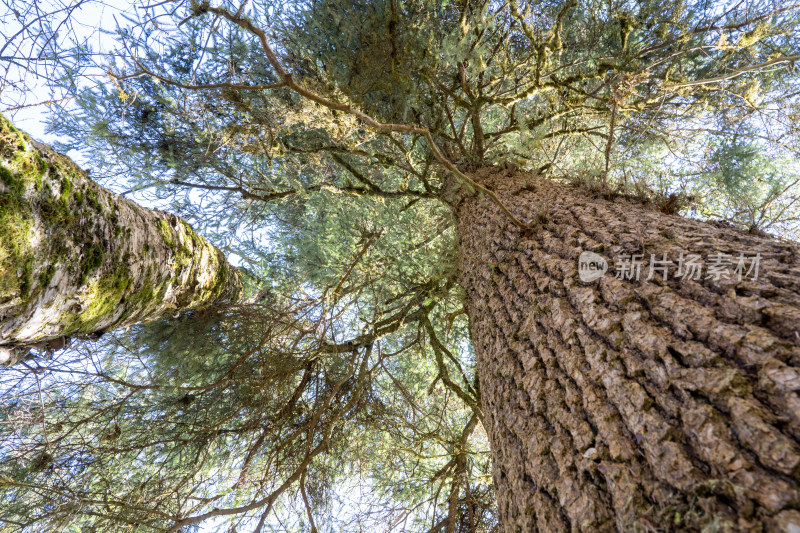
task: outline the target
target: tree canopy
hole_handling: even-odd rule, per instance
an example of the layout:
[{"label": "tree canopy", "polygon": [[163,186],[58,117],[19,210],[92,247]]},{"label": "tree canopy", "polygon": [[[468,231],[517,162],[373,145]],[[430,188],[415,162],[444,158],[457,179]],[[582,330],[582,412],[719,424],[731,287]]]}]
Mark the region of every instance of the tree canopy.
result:
[{"label": "tree canopy", "polygon": [[[799,6],[782,1],[543,1],[299,0],[294,2],[169,0],[137,5],[119,13],[115,29],[100,28],[105,48],[96,50],[77,24],[92,25],[93,2],[30,4],[8,0],[3,14],[6,105],[12,111],[36,76],[45,77],[53,94],[49,121],[60,151],[77,150],[102,184],[182,216],[239,264],[249,280],[250,302],[141,325],[3,371],[0,417],[0,525],[10,530],[141,531],[344,530],[488,531],[496,527],[490,463],[462,289],[455,280],[457,250],[448,197],[465,187],[500,202],[469,174],[480,165],[505,165],[578,185],[600,196],[625,196],[660,209],[796,239],[800,226]],[[523,230],[536,223],[507,214]]]}]

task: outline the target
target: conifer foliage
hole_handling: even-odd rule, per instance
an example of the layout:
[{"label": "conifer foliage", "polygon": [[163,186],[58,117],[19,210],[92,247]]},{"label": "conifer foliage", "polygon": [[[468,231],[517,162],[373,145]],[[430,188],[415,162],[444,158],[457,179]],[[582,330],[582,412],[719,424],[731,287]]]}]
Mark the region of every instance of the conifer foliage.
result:
[{"label": "conifer foliage", "polygon": [[[59,135],[58,151],[79,150],[102,184],[185,218],[245,272],[246,298],[233,304],[139,325],[6,370],[0,376],[0,526],[12,531],[417,531],[698,530],[800,527],[798,381],[800,254],[791,242],[800,227],[799,7],[788,2],[379,0],[166,0],[126,8],[96,51],[75,22],[91,25],[91,1],[42,9],[9,0],[5,49],[6,84],[18,88],[45,74],[55,95],[50,128]],[[760,286],[703,280],[687,288],[663,287],[671,308],[635,280],[580,286],[575,269],[582,246],[597,252],[737,251],[742,245],[769,252],[775,275]],[[729,473],[703,453],[735,440]],[[682,345],[650,342],[664,326]],[[654,430],[644,435],[634,415],[640,412]],[[603,228],[574,227],[574,221],[601,220]],[[685,317],[659,314],[664,309],[692,309]],[[761,500],[744,484],[762,482]],[[632,410],[620,390],[635,396]]]}]

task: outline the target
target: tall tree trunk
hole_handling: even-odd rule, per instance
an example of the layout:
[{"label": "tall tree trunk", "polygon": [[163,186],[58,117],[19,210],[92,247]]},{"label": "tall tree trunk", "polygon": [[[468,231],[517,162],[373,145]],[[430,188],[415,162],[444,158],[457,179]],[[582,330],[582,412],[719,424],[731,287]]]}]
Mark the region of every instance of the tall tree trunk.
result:
[{"label": "tall tree trunk", "polygon": [[[519,218],[534,226],[524,235],[485,197],[462,195],[454,204],[461,249],[460,277],[467,294],[467,307],[477,359],[482,402],[491,443],[500,519],[505,531],[651,531],[667,529],[721,531],[800,531],[800,372],[800,249],[786,242],[744,233],[732,228],[679,218],[622,199],[606,200],[578,188],[498,169],[482,169],[475,174]],[[578,272],[578,255],[585,250],[596,252],[613,265],[620,254],[644,254],[646,266],[639,281],[616,278],[614,268],[594,282],[581,282]],[[716,253],[761,257],[757,280],[752,272],[742,280],[706,278]],[[680,255],[699,254],[707,264],[699,281],[676,277]],[[650,254],[673,261],[666,282],[660,270],[647,282]]]},{"label": "tall tree trunk", "polygon": [[79,335],[97,335],[104,331],[154,319],[170,311],[185,311],[237,300],[243,288],[238,272],[229,266],[223,254],[177,217],[141,207],[97,185],[69,159],[34,141],[0,116],[0,359],[12,359],[26,346],[63,345],[64,337]]}]

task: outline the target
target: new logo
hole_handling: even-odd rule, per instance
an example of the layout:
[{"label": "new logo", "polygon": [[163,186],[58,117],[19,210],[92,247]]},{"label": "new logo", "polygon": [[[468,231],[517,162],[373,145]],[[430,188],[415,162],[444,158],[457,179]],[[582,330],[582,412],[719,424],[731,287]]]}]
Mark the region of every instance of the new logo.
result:
[{"label": "new logo", "polygon": [[591,282],[596,280],[603,276],[608,269],[608,263],[605,258],[591,251],[583,251],[578,258],[578,271],[579,279],[584,282]]}]

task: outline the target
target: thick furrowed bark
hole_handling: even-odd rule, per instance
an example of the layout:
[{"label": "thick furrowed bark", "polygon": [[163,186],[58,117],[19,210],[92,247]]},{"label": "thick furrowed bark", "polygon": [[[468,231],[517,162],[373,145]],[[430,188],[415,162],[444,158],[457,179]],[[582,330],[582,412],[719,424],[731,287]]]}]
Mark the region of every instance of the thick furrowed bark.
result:
[{"label": "thick furrowed bark", "polygon": [[[491,440],[500,519],[506,531],[630,530],[800,531],[800,294],[800,250],[792,245],[728,228],[667,215],[622,200],[606,201],[579,189],[499,169],[483,169],[476,174],[520,220],[534,223],[534,230],[524,236],[488,199],[467,195],[454,202],[461,253],[460,275],[466,294],[488,432]],[[613,270],[592,284],[578,281],[577,261],[582,249],[597,252],[612,264],[620,253],[666,254],[676,264],[681,253],[708,257],[714,253],[762,255],[758,280],[676,280],[673,265],[665,282],[658,272],[652,281],[632,281],[616,279]]]},{"label": "thick furrowed bark", "polygon": [[96,335],[104,331],[154,319],[167,312],[199,309],[210,305],[237,301],[243,286],[237,271],[229,266],[224,255],[177,217],[141,207],[97,185],[69,159],[33,141],[0,116],[0,349],[0,357],[13,357],[13,351],[26,346],[62,345],[64,336]]}]

